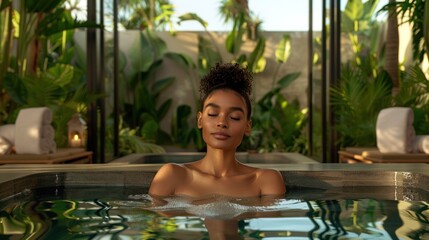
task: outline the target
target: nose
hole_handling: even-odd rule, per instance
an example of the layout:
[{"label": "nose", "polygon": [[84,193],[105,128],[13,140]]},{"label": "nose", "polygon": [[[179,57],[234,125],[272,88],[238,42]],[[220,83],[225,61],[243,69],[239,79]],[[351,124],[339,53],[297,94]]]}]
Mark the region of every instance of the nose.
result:
[{"label": "nose", "polygon": [[226,120],[224,116],[219,116],[217,123],[217,127],[223,128],[227,128],[228,126]]}]

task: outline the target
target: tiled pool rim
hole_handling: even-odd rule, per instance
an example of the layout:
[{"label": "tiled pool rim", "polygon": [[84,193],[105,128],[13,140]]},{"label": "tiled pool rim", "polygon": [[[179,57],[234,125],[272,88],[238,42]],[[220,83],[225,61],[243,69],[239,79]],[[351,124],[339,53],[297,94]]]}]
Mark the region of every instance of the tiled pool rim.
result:
[{"label": "tiled pool rim", "polygon": [[[236,155],[237,159],[242,162],[247,164],[251,163],[272,164],[301,164],[319,164],[319,162],[299,153],[293,152],[280,152],[260,153],[256,153],[238,152]],[[131,154],[118,158],[108,163],[112,164],[125,163],[131,164],[154,163],[166,163],[167,161],[158,162],[159,160],[170,159],[175,159],[182,163],[185,162],[195,161],[200,159],[204,157],[204,152],[168,152],[166,153],[139,153]]]},{"label": "tiled pool rim", "polygon": [[[424,164],[299,164],[250,164],[259,167],[279,169],[285,178],[286,186],[290,188],[302,188],[332,190],[344,188],[353,189],[366,189],[371,192],[371,187],[389,187],[392,191],[386,196],[384,192],[380,197],[386,197],[393,200],[421,200],[421,196],[429,196],[429,165]],[[83,186],[92,187],[96,186],[134,187],[148,188],[152,178],[157,170],[162,164],[77,164],[75,165],[28,165],[24,166],[14,165],[6,165],[0,166],[0,199],[8,198],[24,190],[42,187],[69,186]]]}]

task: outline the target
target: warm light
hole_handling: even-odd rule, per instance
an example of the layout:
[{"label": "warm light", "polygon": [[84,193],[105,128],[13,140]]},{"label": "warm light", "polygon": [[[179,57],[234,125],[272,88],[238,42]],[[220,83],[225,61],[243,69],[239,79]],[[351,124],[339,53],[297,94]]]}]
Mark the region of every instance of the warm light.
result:
[{"label": "warm light", "polygon": [[86,124],[84,120],[80,117],[80,114],[76,113],[72,115],[72,118],[67,122],[68,128],[68,144],[70,147],[74,147],[78,148],[85,147],[86,131]]},{"label": "warm light", "polygon": [[73,147],[82,147],[82,142],[80,137],[79,134],[77,134],[75,133],[72,138],[70,142],[70,146]]},{"label": "warm light", "polygon": [[76,140],[74,141],[79,140],[79,136],[80,135],[76,134],[73,136],[73,140]]}]

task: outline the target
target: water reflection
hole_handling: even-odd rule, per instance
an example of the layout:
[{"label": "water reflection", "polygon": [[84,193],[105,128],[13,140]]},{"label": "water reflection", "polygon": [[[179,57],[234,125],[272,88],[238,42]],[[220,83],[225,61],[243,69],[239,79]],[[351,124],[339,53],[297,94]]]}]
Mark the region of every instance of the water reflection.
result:
[{"label": "water reflection", "polygon": [[[0,238],[42,238],[46,239],[71,238],[88,239],[115,238],[172,239],[259,239],[273,237],[288,237],[310,239],[429,239],[429,204],[423,201],[400,201],[367,199],[321,200],[279,199],[268,204],[251,205],[248,199],[236,199],[228,205],[224,202],[218,205],[207,202],[197,204],[173,203],[166,208],[153,209],[153,202],[146,198],[138,198],[134,196],[126,199],[82,199],[78,200],[50,199],[8,202],[0,211]],[[223,210],[222,214],[215,215],[211,211]]]}]

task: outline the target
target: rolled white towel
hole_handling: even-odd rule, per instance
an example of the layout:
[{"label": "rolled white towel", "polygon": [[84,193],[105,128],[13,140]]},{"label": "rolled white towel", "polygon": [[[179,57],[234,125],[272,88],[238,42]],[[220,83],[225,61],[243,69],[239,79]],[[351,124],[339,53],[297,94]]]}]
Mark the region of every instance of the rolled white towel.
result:
[{"label": "rolled white towel", "polygon": [[15,140],[15,124],[8,124],[0,126],[0,136],[1,136],[8,140],[9,143],[14,144]]},{"label": "rolled white towel", "polygon": [[28,108],[22,109],[19,111],[17,120],[17,122],[20,117],[20,115],[22,119],[20,119],[21,123],[27,123],[32,125],[35,124],[44,125],[51,124],[52,122],[52,112],[49,108],[45,107],[34,107],[32,108]]},{"label": "rolled white towel", "polygon": [[45,107],[41,107],[37,108],[32,108],[22,109],[18,114],[15,124],[15,149],[16,153],[21,154],[44,154],[49,152],[48,144],[44,143],[45,139],[42,140],[43,136],[43,130],[42,126],[51,124],[52,118],[52,113],[50,109]]},{"label": "rolled white towel", "polygon": [[53,140],[55,137],[55,131],[52,125],[48,124],[49,125],[43,125],[42,128],[42,138]]},{"label": "rolled white towel", "polygon": [[412,109],[407,107],[392,107],[381,110],[377,118],[376,129],[377,144],[378,150],[382,153],[410,153],[414,151],[414,145],[415,131],[413,126],[414,116]]},{"label": "rolled white towel", "polygon": [[422,152],[428,154],[429,154],[429,135],[418,135],[415,137],[414,144],[415,150],[418,152]]}]

